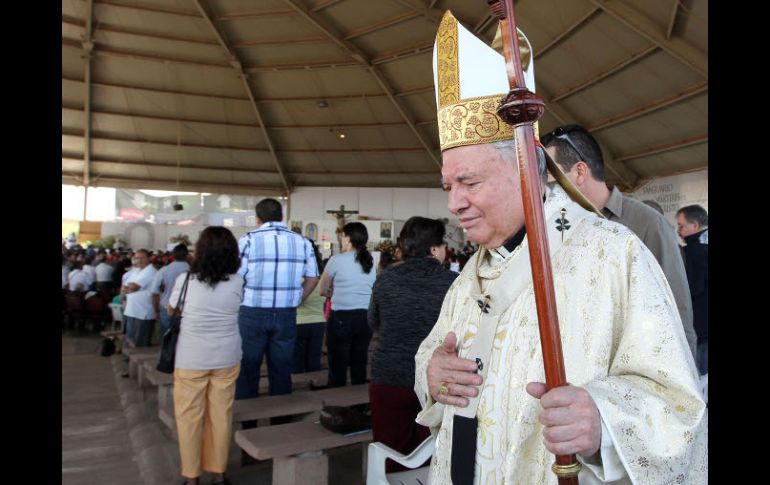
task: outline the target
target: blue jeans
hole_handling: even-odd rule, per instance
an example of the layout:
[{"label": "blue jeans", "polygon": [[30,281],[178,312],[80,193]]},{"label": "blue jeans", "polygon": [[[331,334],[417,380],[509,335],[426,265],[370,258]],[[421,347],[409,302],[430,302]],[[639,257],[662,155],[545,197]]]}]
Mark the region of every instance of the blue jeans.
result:
[{"label": "blue jeans", "polygon": [[292,392],[291,373],[293,365],[293,355],[297,330],[296,319],[296,308],[260,308],[241,306],[239,312],[239,328],[242,341],[242,352],[241,371],[236,381],[235,400],[259,397],[260,369],[263,357],[266,353],[268,369],[268,391],[270,395],[287,394]]},{"label": "blue jeans", "polygon": [[172,317],[168,315],[165,309],[161,309],[159,313],[159,320],[160,330],[161,342],[163,336],[166,332],[171,326],[172,322]]},{"label": "blue jeans", "polygon": [[132,317],[128,317],[129,325],[129,331],[133,332],[132,339],[136,347],[146,347],[151,345],[151,341],[154,328],[155,320],[145,320]]},{"label": "blue jeans", "polygon": [[321,361],[322,347],[326,326],[324,321],[319,323],[297,324],[297,334],[294,352],[294,360],[293,373],[300,373],[321,370]]}]

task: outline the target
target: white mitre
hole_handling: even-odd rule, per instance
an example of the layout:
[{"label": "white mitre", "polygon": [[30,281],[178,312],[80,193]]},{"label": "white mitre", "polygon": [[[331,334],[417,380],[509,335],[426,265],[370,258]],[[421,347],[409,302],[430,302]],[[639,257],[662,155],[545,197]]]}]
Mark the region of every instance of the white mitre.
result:
[{"label": "white mitre", "polygon": [[[448,10],[443,17],[437,33],[433,54],[434,83],[437,103],[440,146],[442,151],[458,146],[480,144],[513,139],[513,129],[498,116],[496,111],[502,99],[510,91],[504,56],[486,44],[461,25]],[[521,31],[517,29],[519,49],[526,87],[531,91],[535,92],[534,67],[531,44]]]}]

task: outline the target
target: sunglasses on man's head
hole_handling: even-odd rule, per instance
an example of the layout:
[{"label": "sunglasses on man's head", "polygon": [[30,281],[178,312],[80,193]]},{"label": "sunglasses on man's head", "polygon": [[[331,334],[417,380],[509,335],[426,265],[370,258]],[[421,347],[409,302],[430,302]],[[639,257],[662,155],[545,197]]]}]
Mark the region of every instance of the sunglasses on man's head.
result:
[{"label": "sunglasses on man's head", "polygon": [[568,133],[576,132],[581,130],[575,129],[568,131],[562,128],[563,127],[558,127],[543,137],[542,138],[542,146],[547,147],[552,143],[554,139],[558,139],[563,141],[567,143],[577,154],[580,160],[587,161],[587,158],[583,156],[583,155],[570,137]]}]

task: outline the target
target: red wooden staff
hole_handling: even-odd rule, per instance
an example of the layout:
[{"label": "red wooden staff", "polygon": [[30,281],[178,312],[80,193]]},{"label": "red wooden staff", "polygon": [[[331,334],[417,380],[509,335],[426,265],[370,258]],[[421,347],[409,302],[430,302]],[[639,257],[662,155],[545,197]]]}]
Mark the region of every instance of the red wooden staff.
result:
[{"label": "red wooden staff", "polygon": [[[520,59],[512,0],[486,0],[494,15],[500,20],[508,80],[511,91],[503,99],[497,113],[505,122],[514,127],[514,132],[521,185],[526,228],[532,272],[547,389],[567,385],[562,352],[555,295],[543,212],[542,195],[535,145],[533,125],[544,113],[544,102],[526,87]],[[557,455],[551,470],[558,476],[559,485],[578,485],[578,476],[581,466],[574,455]]]}]

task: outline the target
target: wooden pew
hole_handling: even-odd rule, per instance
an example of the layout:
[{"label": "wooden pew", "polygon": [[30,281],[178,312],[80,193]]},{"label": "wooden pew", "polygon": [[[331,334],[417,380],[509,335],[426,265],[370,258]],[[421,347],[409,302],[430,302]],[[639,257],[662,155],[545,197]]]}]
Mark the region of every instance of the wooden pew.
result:
[{"label": "wooden pew", "polygon": [[157,346],[153,347],[130,347],[124,345],[121,352],[129,358],[129,377],[134,378],[138,377],[139,368],[142,362],[149,359],[150,360],[155,359],[156,363],[159,357],[160,350]]},{"label": "wooden pew", "polygon": [[273,485],[325,484],[328,480],[328,457],[323,450],[360,443],[364,443],[364,460],[366,460],[366,446],[373,438],[371,430],[351,435],[342,435],[328,430],[316,422],[302,421],[286,424],[235,431],[235,442],[249,455],[260,460],[273,459]]},{"label": "wooden pew", "polygon": [[[235,431],[235,442],[252,457],[260,460],[273,459],[273,485],[296,485],[308,483],[321,484],[326,483],[328,475],[328,458],[324,451],[328,449],[360,443],[365,445],[373,439],[371,430],[349,435],[342,435],[325,429],[317,421],[317,411],[310,415],[314,418],[293,423]],[[257,401],[273,398],[287,399],[292,396],[309,409],[313,404],[318,406],[318,412],[325,405],[345,406],[369,403],[368,384],[363,384],[306,392],[300,392],[290,395],[239,401],[242,407],[256,409]],[[254,420],[255,414],[246,414],[243,410],[241,415]],[[366,447],[362,456],[366,462]],[[281,403],[279,399],[274,399],[275,404]]]},{"label": "wooden pew", "polygon": [[[340,388],[312,392],[308,391],[310,383],[319,384],[326,384],[327,371],[315,371],[307,373],[292,374],[292,381],[295,392],[291,394],[271,396],[267,395],[267,379],[261,379],[260,389],[261,397],[251,399],[235,400],[233,407],[233,421],[237,423],[249,420],[266,420],[273,417],[299,415],[307,419],[310,414],[319,411],[328,401],[337,402],[350,402],[356,404],[363,402],[368,402],[368,394],[359,389],[358,391],[346,391]],[[161,373],[155,370],[155,361],[143,361],[144,372],[151,383],[159,386],[158,395],[159,417],[171,430],[175,431],[175,423],[173,405],[173,375]],[[353,386],[357,388],[366,386]]]}]

